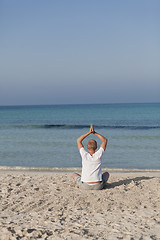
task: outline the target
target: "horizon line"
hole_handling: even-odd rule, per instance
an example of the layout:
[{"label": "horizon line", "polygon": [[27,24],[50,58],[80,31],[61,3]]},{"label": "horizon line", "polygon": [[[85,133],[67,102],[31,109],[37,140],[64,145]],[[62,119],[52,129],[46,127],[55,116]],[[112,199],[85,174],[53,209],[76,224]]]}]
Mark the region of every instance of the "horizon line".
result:
[{"label": "horizon line", "polygon": [[0,105],[0,107],[21,107],[25,106],[23,107],[38,106],[58,106],[73,105],[110,105],[114,104],[112,105],[117,104],[159,104],[160,102],[109,102],[107,103],[57,103],[53,104],[55,103],[37,104],[18,104],[12,105],[8,104],[4,105]]}]

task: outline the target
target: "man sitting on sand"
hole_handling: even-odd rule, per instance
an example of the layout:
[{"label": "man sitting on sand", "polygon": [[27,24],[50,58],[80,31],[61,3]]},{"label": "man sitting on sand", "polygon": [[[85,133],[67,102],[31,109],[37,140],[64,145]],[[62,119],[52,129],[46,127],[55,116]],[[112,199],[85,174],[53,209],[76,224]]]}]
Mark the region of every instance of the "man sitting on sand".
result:
[{"label": "man sitting on sand", "polygon": [[[73,178],[76,182],[79,187],[84,189],[91,190],[102,190],[109,177],[109,173],[107,172],[106,172],[102,174],[102,157],[107,145],[107,140],[105,137],[98,133],[94,131],[93,125],[91,123],[90,131],[85,134],[84,134],[77,139],[77,143],[80,154],[82,158],[82,174],[81,176],[75,172],[72,176]],[[88,135],[93,134],[99,138],[102,142],[102,143],[98,151],[96,151],[97,147],[97,142],[94,140],[89,140],[87,145],[88,153],[84,148],[82,142]]]}]

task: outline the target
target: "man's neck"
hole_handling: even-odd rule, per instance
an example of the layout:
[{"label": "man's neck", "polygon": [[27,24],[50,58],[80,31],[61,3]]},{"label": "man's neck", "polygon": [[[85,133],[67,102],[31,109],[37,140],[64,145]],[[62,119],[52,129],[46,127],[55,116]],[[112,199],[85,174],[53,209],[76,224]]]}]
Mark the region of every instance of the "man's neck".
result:
[{"label": "man's neck", "polygon": [[92,156],[95,152],[96,151],[90,150],[89,151],[90,155]]}]

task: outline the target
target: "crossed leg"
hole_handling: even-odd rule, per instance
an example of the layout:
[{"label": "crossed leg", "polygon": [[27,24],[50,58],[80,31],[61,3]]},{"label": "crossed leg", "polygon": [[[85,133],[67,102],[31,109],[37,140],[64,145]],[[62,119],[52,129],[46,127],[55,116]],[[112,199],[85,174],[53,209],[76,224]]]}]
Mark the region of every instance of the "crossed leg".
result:
[{"label": "crossed leg", "polygon": [[108,180],[109,178],[109,173],[108,172],[104,172],[102,175],[102,179],[105,184]]},{"label": "crossed leg", "polygon": [[81,175],[77,173],[73,173],[72,176],[73,179],[75,179],[75,177],[80,176],[81,178]]},{"label": "crossed leg", "polygon": [[[109,173],[108,172],[104,172],[102,175],[102,179],[105,184],[107,182],[109,177]],[[81,175],[77,173],[73,173],[72,178],[75,179],[75,177],[80,176],[81,178]]]}]

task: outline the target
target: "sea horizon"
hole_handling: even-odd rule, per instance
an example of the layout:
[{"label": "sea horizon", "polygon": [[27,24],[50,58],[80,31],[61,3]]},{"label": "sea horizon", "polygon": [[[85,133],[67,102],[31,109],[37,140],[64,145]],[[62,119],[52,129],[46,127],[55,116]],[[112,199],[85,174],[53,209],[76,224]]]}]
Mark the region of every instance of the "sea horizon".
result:
[{"label": "sea horizon", "polygon": [[35,103],[31,104],[4,104],[0,105],[0,107],[11,107],[13,106],[18,107],[20,106],[25,107],[25,106],[27,107],[36,106],[34,107],[39,106],[55,106],[60,105],[64,106],[69,105],[111,105],[117,104],[115,105],[123,104],[159,104],[160,102],[155,101],[151,102],[147,102],[148,101],[144,102],[111,102],[103,103],[105,102],[99,103],[92,103],[94,102],[90,103],[45,103],[33,104]]}]

